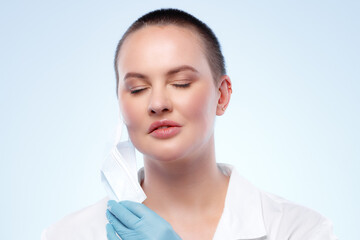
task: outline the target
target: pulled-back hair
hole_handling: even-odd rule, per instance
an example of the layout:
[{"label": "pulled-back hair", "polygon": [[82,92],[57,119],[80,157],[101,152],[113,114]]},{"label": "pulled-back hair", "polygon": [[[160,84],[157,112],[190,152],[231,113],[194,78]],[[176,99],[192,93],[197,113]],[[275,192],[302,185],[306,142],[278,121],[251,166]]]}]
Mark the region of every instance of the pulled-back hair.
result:
[{"label": "pulled-back hair", "polygon": [[138,19],[129,27],[120,40],[117,46],[116,51],[114,63],[115,70],[116,76],[116,91],[117,91],[119,82],[118,61],[119,56],[121,47],[125,40],[130,34],[147,26],[156,25],[173,25],[183,27],[190,27],[190,29],[195,31],[200,37],[203,42],[205,54],[213,76],[215,82],[216,84],[222,75],[226,74],[224,58],[222,54],[220,45],[215,35],[211,29],[204,23],[198,19],[191,15],[181,10],[175,9],[160,9],[148,13],[144,15]]}]

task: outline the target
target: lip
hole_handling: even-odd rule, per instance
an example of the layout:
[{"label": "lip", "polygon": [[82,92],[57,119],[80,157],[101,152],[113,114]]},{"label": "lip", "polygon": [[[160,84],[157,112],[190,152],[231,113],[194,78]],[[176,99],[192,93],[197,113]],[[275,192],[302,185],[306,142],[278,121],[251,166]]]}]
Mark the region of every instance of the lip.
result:
[{"label": "lip", "polygon": [[165,120],[167,119],[163,120],[162,120],[154,122],[151,124],[148,130],[148,134],[149,134],[156,138],[160,138],[162,139],[169,138],[176,135],[176,134],[180,132],[180,128],[182,127],[179,123],[169,120]]}]

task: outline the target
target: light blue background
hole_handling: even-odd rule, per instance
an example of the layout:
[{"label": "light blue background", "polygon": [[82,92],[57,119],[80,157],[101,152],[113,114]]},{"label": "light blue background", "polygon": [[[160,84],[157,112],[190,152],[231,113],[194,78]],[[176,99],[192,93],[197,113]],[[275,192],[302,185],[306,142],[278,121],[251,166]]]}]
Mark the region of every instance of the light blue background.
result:
[{"label": "light blue background", "polygon": [[360,5],[358,1],[311,0],[297,1],[182,1],[33,1],[14,1],[0,2],[0,72],[1,86],[0,91],[1,227],[1,239],[39,239],[42,229],[59,220],[64,216],[95,202],[106,195],[100,181],[99,169],[102,161],[111,147],[118,118],[113,59],[116,44],[128,26],[138,17],[151,10],[162,7],[176,7],[190,12],[208,24],[217,35],[221,43],[234,89],[231,103],[225,116],[217,118],[216,127],[217,161],[235,164],[240,173],[260,188],[316,210],[332,220],[335,233],[342,239],[355,239],[358,234],[360,208],[359,119],[359,86],[359,15]]}]

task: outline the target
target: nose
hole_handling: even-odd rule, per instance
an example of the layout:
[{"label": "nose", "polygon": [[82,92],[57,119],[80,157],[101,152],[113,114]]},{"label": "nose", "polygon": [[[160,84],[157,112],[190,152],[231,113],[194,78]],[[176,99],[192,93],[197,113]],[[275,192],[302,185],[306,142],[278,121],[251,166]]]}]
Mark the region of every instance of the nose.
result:
[{"label": "nose", "polygon": [[171,101],[166,92],[164,89],[157,89],[159,90],[154,90],[152,91],[148,107],[148,113],[151,115],[163,114],[164,113],[173,111],[172,110],[172,105]]}]

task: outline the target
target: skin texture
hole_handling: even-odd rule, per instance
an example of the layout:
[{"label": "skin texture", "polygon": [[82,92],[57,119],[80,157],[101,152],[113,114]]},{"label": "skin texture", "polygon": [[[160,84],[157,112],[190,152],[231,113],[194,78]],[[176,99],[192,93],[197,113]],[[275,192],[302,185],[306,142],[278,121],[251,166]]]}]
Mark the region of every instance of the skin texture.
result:
[{"label": "skin texture", "polygon": [[[223,209],[228,183],[228,177],[222,175],[216,166],[214,144],[214,126],[215,116],[223,114],[229,102],[231,93],[231,82],[228,76],[224,75],[215,83],[200,40],[193,30],[172,25],[165,26],[148,26],[137,31],[128,36],[120,51],[118,68],[119,72],[119,84],[118,93],[120,110],[129,133],[130,138],[134,145],[144,156],[145,179],[142,186],[148,197],[144,204],[166,219],[183,239],[212,239]],[[148,132],[150,125],[156,121],[164,119],[174,121],[180,125],[180,131],[175,135],[169,138],[161,139],[155,137]]]}]

